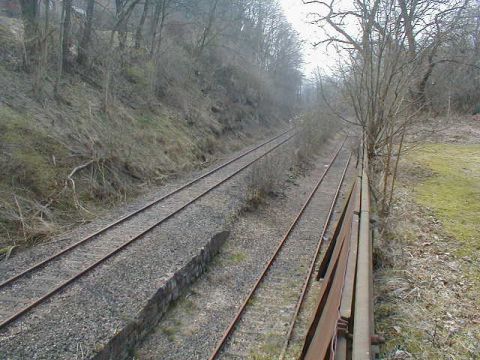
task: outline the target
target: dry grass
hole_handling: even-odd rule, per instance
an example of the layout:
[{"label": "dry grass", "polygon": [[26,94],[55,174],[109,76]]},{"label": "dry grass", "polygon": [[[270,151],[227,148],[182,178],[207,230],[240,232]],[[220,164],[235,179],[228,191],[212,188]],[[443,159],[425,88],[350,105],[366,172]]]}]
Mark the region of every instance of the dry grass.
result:
[{"label": "dry grass", "polygon": [[263,159],[253,165],[249,172],[247,179],[247,200],[244,210],[249,211],[255,211],[264,201],[267,196],[276,196],[280,190],[282,185],[286,179],[286,176],[291,176],[291,172],[295,164],[291,146],[278,153],[269,154]]},{"label": "dry grass", "polygon": [[297,126],[299,134],[296,139],[296,162],[300,164],[308,164],[320,150],[323,145],[339,127],[338,121],[332,115],[318,111],[314,111],[306,114],[299,119]]},{"label": "dry grass", "polygon": [[[435,151],[427,152],[417,149],[402,161],[400,184],[396,191],[396,200],[387,227],[375,250],[376,266],[376,312],[378,331],[388,340],[382,350],[382,357],[386,359],[474,359],[480,357],[480,302],[478,298],[479,278],[479,256],[470,250],[479,245],[478,233],[471,238],[470,227],[478,225],[474,218],[480,218],[478,211],[467,203],[461,194],[474,192],[475,187],[469,182],[472,178],[467,169],[459,171],[447,163],[452,161],[460,166],[463,160],[458,152],[453,156],[449,151],[450,145],[436,145]],[[459,227],[466,228],[460,232]],[[469,162],[474,160],[468,156]],[[448,201],[442,200],[449,197]]]},{"label": "dry grass", "polygon": [[[0,152],[0,249],[18,245],[31,245],[45,240],[63,228],[87,221],[112,207],[130,199],[146,188],[164,183],[168,179],[212,162],[219,154],[234,151],[271,134],[270,128],[285,126],[281,120],[287,112],[273,97],[259,72],[244,64],[230,63],[220,54],[214,54],[200,63],[189,56],[185,45],[165,35],[162,52],[156,61],[149,60],[144,50],[109,54],[107,39],[100,31],[92,44],[95,56],[89,69],[76,67],[62,77],[58,97],[53,94],[56,69],[53,61],[45,70],[41,96],[33,96],[31,75],[19,70],[22,60],[22,42],[15,29],[21,22],[0,16]],[[112,79],[106,92],[106,73],[110,73]],[[50,57],[55,58],[55,48],[51,48]]]},{"label": "dry grass", "polygon": [[286,176],[290,176],[291,180],[311,165],[310,163],[320,151],[323,145],[332,134],[335,128],[333,121],[330,117],[312,113],[308,113],[297,119],[295,126],[298,132],[291,145],[281,148],[255,164],[250,171],[247,181],[248,185],[247,202],[245,209],[247,211],[252,211],[262,204],[267,196],[275,196],[280,192],[282,186],[287,179]]}]

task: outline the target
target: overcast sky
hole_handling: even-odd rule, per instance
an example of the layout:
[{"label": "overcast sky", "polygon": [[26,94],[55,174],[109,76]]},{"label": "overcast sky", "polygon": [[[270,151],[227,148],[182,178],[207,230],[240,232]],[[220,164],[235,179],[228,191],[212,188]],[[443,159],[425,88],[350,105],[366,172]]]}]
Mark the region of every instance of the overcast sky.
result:
[{"label": "overcast sky", "polygon": [[334,60],[332,54],[328,55],[322,45],[314,50],[312,43],[321,38],[321,33],[317,30],[315,26],[307,23],[307,16],[313,10],[312,5],[304,5],[301,0],[279,0],[289,21],[299,33],[301,37],[305,42],[304,49],[305,67],[305,75],[310,75],[318,67],[327,72],[329,67],[334,65]]}]

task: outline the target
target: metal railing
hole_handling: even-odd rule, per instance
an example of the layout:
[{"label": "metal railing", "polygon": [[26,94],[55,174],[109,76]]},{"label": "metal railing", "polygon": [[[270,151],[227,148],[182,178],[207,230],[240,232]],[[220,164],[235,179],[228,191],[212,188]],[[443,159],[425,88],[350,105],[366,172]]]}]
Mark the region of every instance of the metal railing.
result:
[{"label": "metal railing", "polygon": [[371,341],[375,339],[374,332],[373,301],[373,264],[372,259],[373,247],[370,232],[370,200],[368,174],[368,160],[365,152],[363,158],[358,165],[358,175],[352,187],[327,249],[318,270],[317,279],[321,284],[319,294],[316,299],[316,306],[309,326],[300,358],[308,360],[331,359],[337,359],[368,360],[374,358]]}]

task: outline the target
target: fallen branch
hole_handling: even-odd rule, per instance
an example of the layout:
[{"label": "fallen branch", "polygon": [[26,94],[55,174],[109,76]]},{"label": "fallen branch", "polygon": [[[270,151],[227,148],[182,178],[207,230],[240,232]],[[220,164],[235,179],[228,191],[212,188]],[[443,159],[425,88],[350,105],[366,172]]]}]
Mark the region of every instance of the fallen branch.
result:
[{"label": "fallen branch", "polygon": [[22,230],[25,242],[26,241],[27,241],[26,231],[26,227],[24,219],[22,210],[21,209],[20,205],[16,196],[17,195],[14,195],[14,199],[19,213],[20,221],[22,226]]},{"label": "fallen branch", "polygon": [[72,180],[72,178],[76,173],[77,172],[87,167],[93,163],[94,161],[95,160],[90,160],[90,161],[82,165],[80,165],[74,168],[70,174],[67,177],[68,180]]},{"label": "fallen branch", "polygon": [[76,187],[74,179],[73,181],[73,176],[79,171],[89,166],[94,163],[94,160],[91,160],[86,163],[75,167],[67,177],[67,180],[65,186],[67,188],[69,181],[72,187],[74,201],[76,206],[86,212],[90,214],[92,214],[92,213],[82,206],[79,201],[76,192]]}]

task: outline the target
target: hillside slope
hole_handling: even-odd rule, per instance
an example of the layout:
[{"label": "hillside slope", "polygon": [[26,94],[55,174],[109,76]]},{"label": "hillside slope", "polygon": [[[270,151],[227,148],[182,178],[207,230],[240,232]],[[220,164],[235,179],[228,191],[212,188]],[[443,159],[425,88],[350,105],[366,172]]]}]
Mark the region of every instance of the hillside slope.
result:
[{"label": "hillside slope", "polygon": [[[131,49],[122,54],[121,64],[113,70],[105,65],[106,57],[100,57],[87,67],[74,64],[58,78],[55,44],[59,33],[52,27],[49,49],[41,74],[41,91],[36,90],[38,71],[25,71],[23,59],[23,24],[19,18],[1,16],[0,21],[0,166],[0,248],[5,253],[14,245],[32,244],[43,240],[67,226],[89,220],[106,208],[135,196],[147,186],[161,184],[168,178],[210,162],[220,155],[251,143],[285,126],[294,109],[292,105],[281,101],[274,78],[259,66],[234,60],[219,46],[212,46],[201,58],[191,59],[185,42],[179,42],[175,32],[165,34],[164,43],[165,52],[159,56],[161,61],[146,56],[146,49]],[[96,47],[107,46],[99,31]],[[111,79],[109,83],[104,82],[108,75]]]}]

